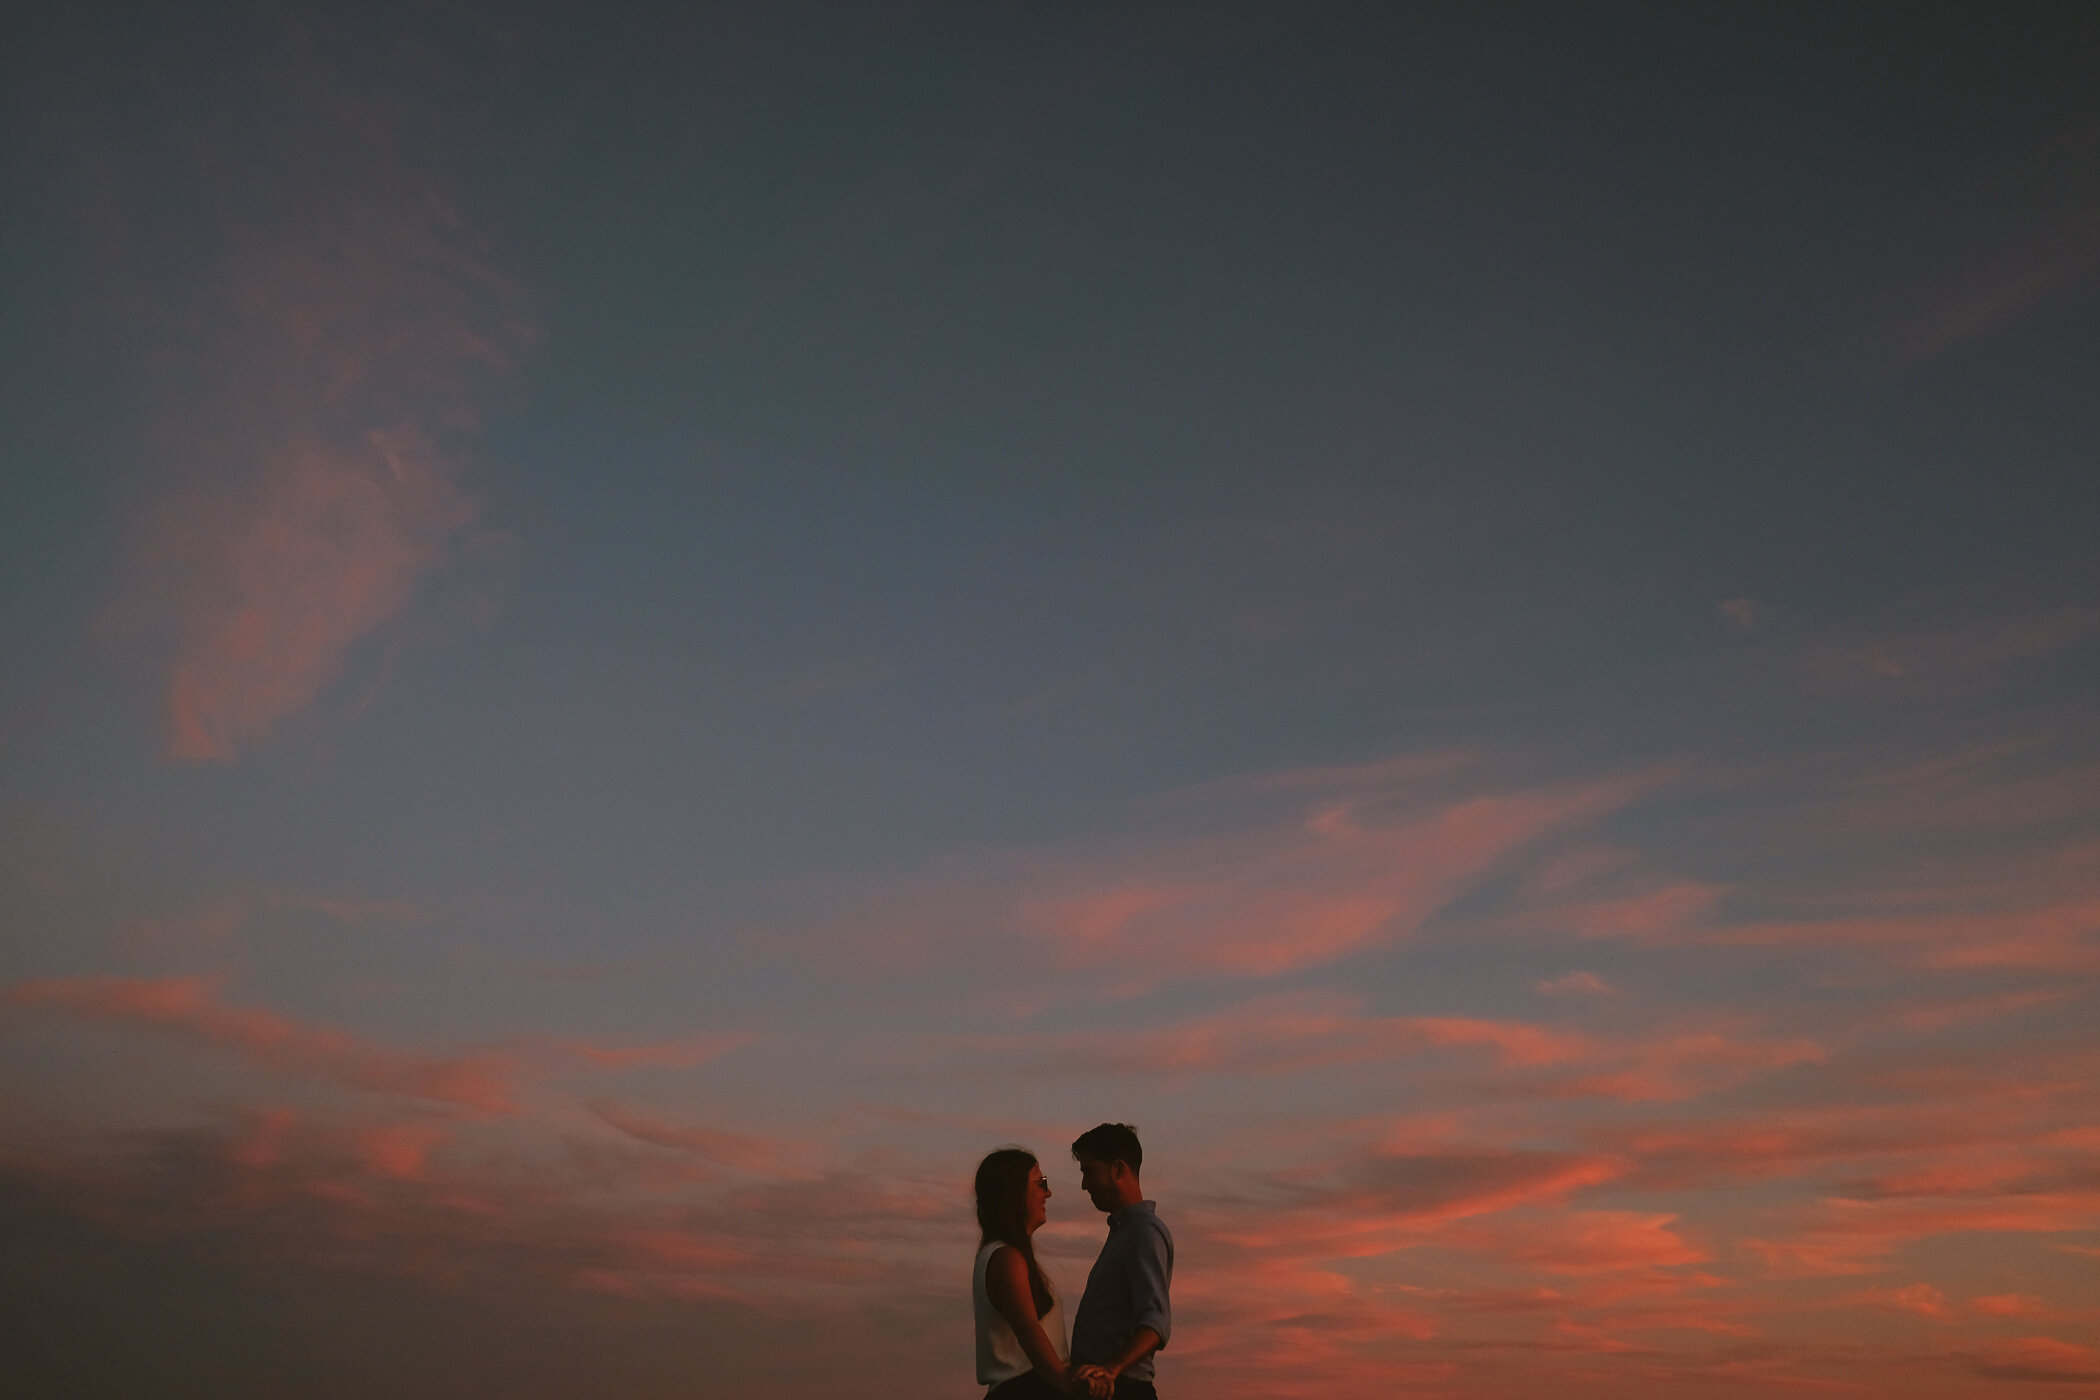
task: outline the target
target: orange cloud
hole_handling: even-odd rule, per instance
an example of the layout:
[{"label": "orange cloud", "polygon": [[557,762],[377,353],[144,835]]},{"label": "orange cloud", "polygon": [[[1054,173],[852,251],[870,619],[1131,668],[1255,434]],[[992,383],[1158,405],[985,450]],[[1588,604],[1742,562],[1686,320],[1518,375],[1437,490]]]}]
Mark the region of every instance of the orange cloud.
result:
[{"label": "orange cloud", "polygon": [[342,1031],[303,1025],[262,1009],[226,1006],[218,1000],[218,980],[197,975],[154,979],[90,978],[26,982],[7,989],[5,1000],[16,1006],[52,1008],[83,1018],[124,1022],[167,1032],[213,1048],[229,1050],[264,1067],[335,1081],[358,1089],[447,1102],[490,1113],[510,1112],[510,1061],[496,1056],[433,1057],[409,1055],[366,1043]]}]

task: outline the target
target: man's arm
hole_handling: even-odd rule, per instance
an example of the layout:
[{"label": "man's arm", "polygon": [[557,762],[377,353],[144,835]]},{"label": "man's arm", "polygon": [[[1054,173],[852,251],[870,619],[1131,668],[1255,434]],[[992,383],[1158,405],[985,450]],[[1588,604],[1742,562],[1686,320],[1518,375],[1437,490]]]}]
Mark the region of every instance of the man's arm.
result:
[{"label": "man's arm", "polygon": [[1161,1337],[1150,1326],[1141,1326],[1136,1329],[1124,1351],[1111,1361],[1101,1365],[1078,1368],[1083,1379],[1088,1372],[1100,1372],[1112,1383],[1121,1373],[1163,1345]]}]

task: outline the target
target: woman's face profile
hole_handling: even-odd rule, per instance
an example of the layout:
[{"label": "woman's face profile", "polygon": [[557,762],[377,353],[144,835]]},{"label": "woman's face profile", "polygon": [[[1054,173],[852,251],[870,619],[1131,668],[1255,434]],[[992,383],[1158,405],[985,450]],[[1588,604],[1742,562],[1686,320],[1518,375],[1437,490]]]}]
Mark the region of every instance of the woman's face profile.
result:
[{"label": "woman's face profile", "polygon": [[1032,1233],[1047,1220],[1047,1202],[1051,1194],[1048,1182],[1039,1165],[1031,1167],[1025,1191],[1025,1216],[1028,1230]]}]

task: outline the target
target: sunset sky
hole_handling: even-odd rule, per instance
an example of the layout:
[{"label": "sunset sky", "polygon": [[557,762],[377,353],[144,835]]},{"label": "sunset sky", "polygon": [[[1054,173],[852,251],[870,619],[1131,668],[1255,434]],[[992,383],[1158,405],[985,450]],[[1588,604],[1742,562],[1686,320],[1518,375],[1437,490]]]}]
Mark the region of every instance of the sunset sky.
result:
[{"label": "sunset sky", "polygon": [[971,1170],[996,1145],[1036,1150],[1054,1191],[1042,1252],[1072,1300],[1104,1233],[1064,1145],[1103,1119],[1139,1127],[1147,1188],[1178,1240],[1167,1399],[2100,1396],[2100,6],[2032,5],[428,4],[9,6],[0,26],[0,775],[0,1303],[21,1395],[662,1400],[971,1397]]}]

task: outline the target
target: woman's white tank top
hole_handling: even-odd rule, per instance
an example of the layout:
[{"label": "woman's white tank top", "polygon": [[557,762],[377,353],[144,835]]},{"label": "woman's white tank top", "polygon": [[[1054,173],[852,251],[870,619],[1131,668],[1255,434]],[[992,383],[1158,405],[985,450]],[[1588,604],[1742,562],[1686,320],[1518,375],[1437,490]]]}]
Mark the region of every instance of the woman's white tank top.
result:
[{"label": "woman's white tank top", "polygon": [[[1008,1320],[992,1305],[985,1283],[990,1257],[999,1249],[1009,1247],[998,1241],[986,1242],[976,1257],[973,1285],[976,1349],[977,1379],[980,1384],[995,1385],[1030,1371],[1033,1366]],[[1052,1287],[1052,1307],[1039,1321],[1060,1363],[1068,1360],[1068,1341],[1061,1301]]]}]

